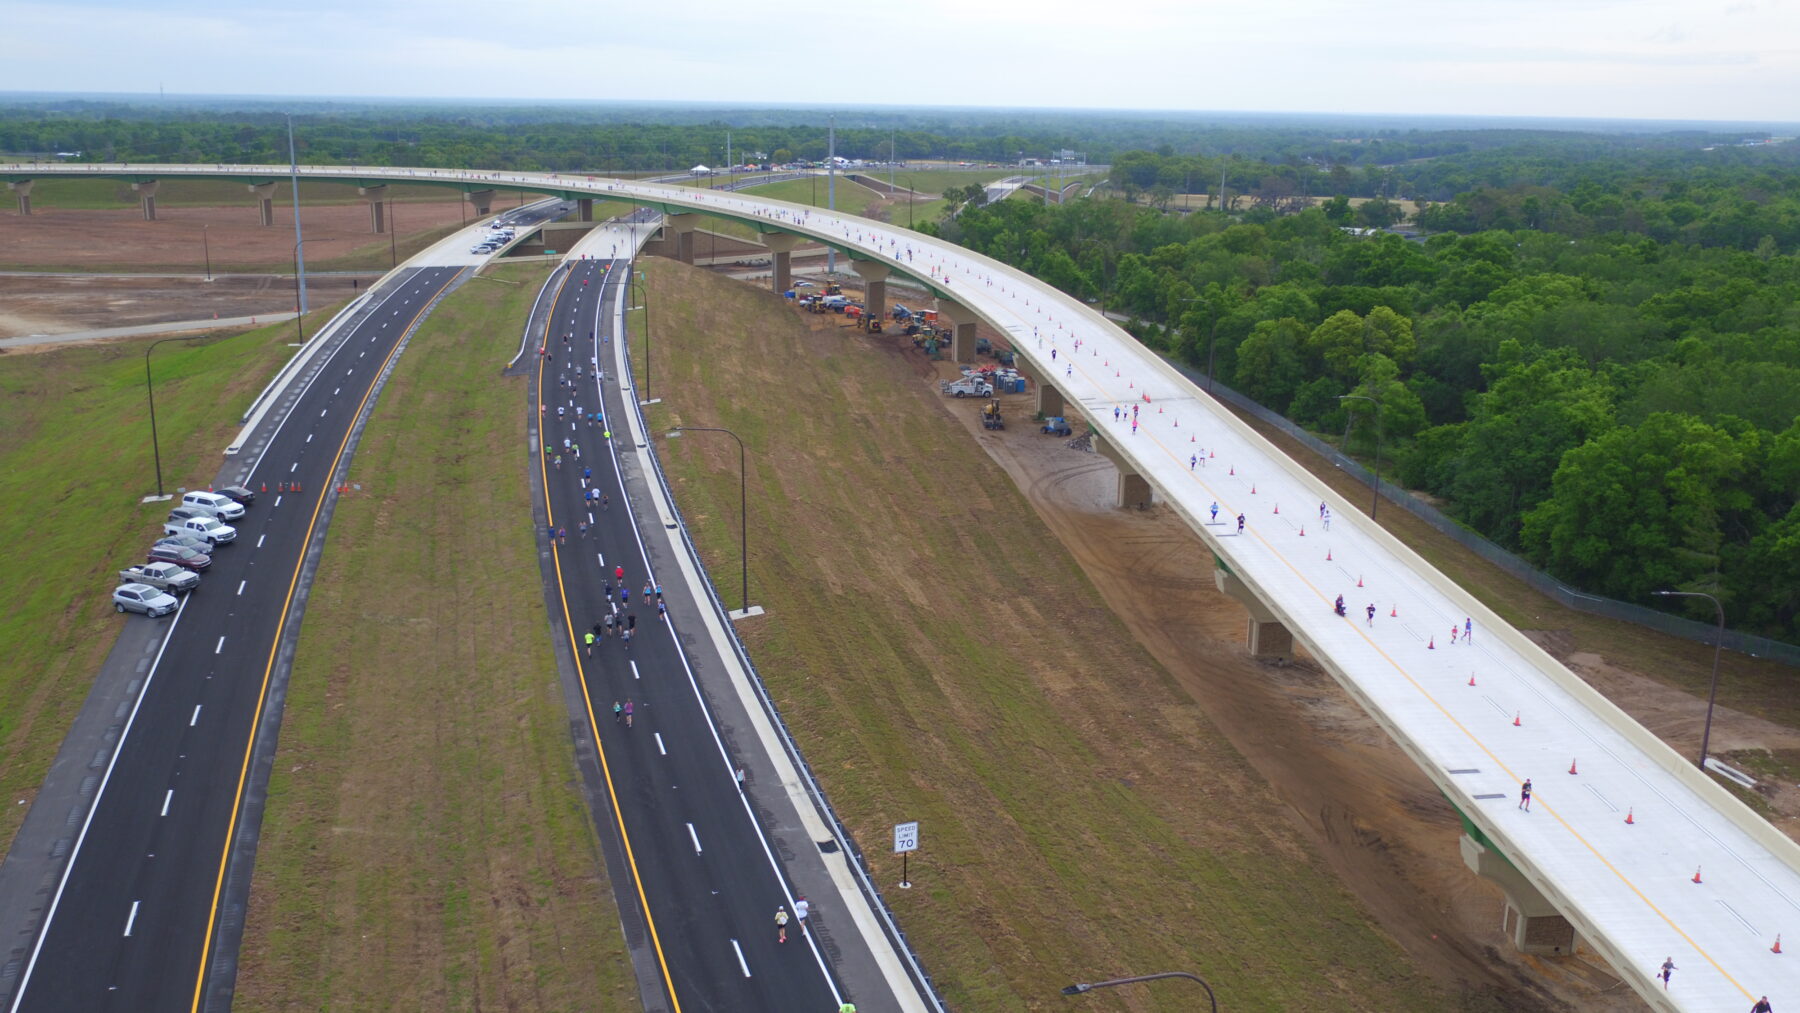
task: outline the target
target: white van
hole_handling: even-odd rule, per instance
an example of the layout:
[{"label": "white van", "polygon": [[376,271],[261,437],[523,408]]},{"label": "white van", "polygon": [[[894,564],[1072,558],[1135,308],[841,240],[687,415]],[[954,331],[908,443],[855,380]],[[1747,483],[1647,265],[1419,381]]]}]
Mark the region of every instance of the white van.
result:
[{"label": "white van", "polygon": [[243,506],[230,498],[221,494],[204,491],[193,491],[185,494],[182,499],[182,505],[208,511],[213,516],[228,520],[235,520],[244,516],[245,511]]}]

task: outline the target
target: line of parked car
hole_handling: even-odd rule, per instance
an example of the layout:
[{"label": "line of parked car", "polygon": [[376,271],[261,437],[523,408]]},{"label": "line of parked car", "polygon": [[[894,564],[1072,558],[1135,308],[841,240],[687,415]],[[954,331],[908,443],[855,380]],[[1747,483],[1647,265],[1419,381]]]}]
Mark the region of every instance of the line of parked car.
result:
[{"label": "line of parked car", "polygon": [[489,254],[514,239],[515,233],[512,227],[500,219],[490,223],[489,238],[483,240],[469,250],[473,254]]},{"label": "line of parked car", "polygon": [[196,590],[216,548],[236,540],[237,530],[223,521],[241,519],[256,497],[254,491],[231,485],[214,491],[186,492],[163,525],[162,536],[149,549],[145,563],[130,565],[119,571],[120,584],[112,595],[117,612],[139,612],[155,618],[176,610],[180,602],[176,596]]}]

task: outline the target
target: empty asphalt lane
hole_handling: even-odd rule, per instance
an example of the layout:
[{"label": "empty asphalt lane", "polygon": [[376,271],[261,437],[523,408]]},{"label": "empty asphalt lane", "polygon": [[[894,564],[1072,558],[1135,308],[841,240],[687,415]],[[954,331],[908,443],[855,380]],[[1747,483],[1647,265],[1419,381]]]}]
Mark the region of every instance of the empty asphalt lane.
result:
[{"label": "empty asphalt lane", "polygon": [[277,644],[295,632],[290,606],[304,600],[303,559],[329,518],[331,475],[347,461],[350,430],[404,334],[460,272],[454,269],[423,269],[394,280],[381,308],[357,324],[291,408],[243,484],[259,491],[258,500],[237,523],[238,539],[218,552],[202,588],[193,594],[145,692],[136,718],[59,888],[12,1008],[16,1010],[187,1010],[196,1007],[217,932],[241,928],[241,902],[221,905],[225,863],[249,772],[249,748],[277,661]]}]

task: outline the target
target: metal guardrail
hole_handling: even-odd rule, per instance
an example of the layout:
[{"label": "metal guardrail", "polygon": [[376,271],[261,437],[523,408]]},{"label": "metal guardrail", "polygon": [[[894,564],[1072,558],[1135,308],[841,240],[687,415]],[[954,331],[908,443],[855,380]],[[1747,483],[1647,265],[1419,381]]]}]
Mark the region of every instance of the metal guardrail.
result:
[{"label": "metal guardrail", "polygon": [[[1717,625],[1678,617],[1644,606],[1576,590],[1512,552],[1469,529],[1435,507],[1415,497],[1393,483],[1384,481],[1381,486],[1382,497],[1565,607],[1631,623],[1708,646],[1718,640]],[[1373,479],[1368,468],[1281,415],[1216,380],[1211,384],[1212,395],[1292,438],[1365,484]],[[1725,631],[1723,647],[1752,657],[1772,659],[1790,665],[1800,665],[1800,645],[1729,629]],[[1204,373],[1163,356],[1171,366],[1202,388],[1208,386]]]},{"label": "metal guardrail", "polygon": [[[684,546],[704,582],[707,594],[757,695],[788,756],[800,774],[808,794],[826,818],[835,840],[850,858],[849,865],[865,895],[883,922],[885,932],[907,962],[911,976],[939,1013],[949,1013],[930,976],[897,923],[883,894],[870,877],[863,851],[835,811],[791,735],[760,674],[729,617],[729,612],[689,533],[688,525],[668,482],[653,437],[646,446],[654,474],[675,517]],[[653,434],[636,395],[635,378],[631,370],[629,335],[621,334],[618,339],[623,343],[632,410],[637,413],[643,433]]]}]

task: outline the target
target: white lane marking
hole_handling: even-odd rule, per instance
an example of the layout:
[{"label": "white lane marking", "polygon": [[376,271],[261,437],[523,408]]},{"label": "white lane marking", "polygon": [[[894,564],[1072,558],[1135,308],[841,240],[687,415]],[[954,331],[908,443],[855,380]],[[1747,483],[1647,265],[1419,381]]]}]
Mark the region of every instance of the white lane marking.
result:
[{"label": "white lane marking", "polygon": [[167,789],[164,802],[159,815],[166,817],[172,801],[173,789]]},{"label": "white lane marking", "polygon": [[686,825],[693,843],[697,855],[702,853],[702,849],[697,837],[697,833],[692,823],[688,822]]},{"label": "white lane marking", "polygon": [[281,502],[283,497],[278,495],[276,500],[273,505],[275,506],[279,506]]},{"label": "white lane marking", "polygon": [[634,679],[639,679],[640,677],[635,660],[630,660],[630,666]]},{"label": "white lane marking", "polygon": [[594,525],[595,521],[590,510],[586,515],[587,520],[590,525]]},{"label": "white lane marking", "polygon": [[290,474],[297,470],[297,460],[290,465]]},{"label": "white lane marking", "polygon": [[337,387],[339,388],[334,388],[333,396],[338,396],[341,392],[341,387]]},{"label": "white lane marking", "polygon": [[359,352],[359,358],[361,357],[365,357],[366,355],[366,350],[362,352]]},{"label": "white lane marking", "polygon": [[603,553],[597,553],[597,558],[599,561],[600,566],[605,567],[605,562]]},{"label": "white lane marking", "polygon": [[734,937],[731,942],[743,973],[744,977],[748,978],[752,976],[740,946],[737,940]]},{"label": "white lane marking", "polygon": [[262,547],[263,543],[266,538],[266,534],[259,536],[257,543],[258,548]]},{"label": "white lane marking", "polygon": [[241,580],[236,593],[241,596],[245,588],[247,580]]},{"label": "white lane marking", "polygon": [[194,727],[197,723],[197,720],[203,705],[196,704],[190,718],[190,727]]},{"label": "white lane marking", "polygon": [[309,443],[312,441],[314,434],[309,433],[306,438],[305,443]]},{"label": "white lane marking", "polygon": [[329,409],[321,409],[320,416],[322,417],[326,415]]},{"label": "white lane marking", "polygon": [[225,636],[221,635],[218,639],[215,649],[215,655],[221,654],[223,644],[226,638]]},{"label": "white lane marking", "polygon": [[133,901],[123,933],[124,937],[131,937],[133,926],[139,910],[140,901]]},{"label": "white lane marking", "polygon": [[667,752],[659,733],[653,733],[657,745],[659,750],[659,754],[666,756]]}]

